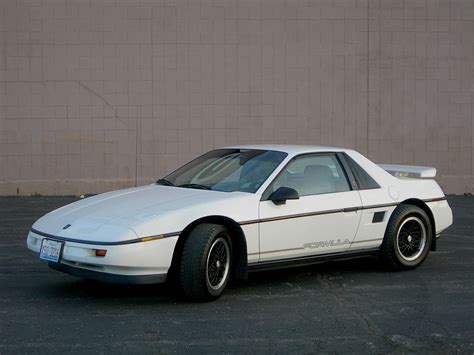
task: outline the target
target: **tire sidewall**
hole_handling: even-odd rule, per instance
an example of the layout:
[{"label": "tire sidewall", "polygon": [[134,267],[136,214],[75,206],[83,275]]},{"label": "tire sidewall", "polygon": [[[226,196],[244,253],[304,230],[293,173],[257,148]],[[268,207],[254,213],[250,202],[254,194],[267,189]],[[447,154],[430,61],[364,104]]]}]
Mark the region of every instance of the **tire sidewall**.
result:
[{"label": "tire sidewall", "polygon": [[[424,211],[417,207],[414,206],[405,212],[403,215],[398,218],[395,228],[392,232],[391,245],[396,260],[402,267],[407,268],[413,268],[421,264],[426,258],[431,248],[432,240],[432,229],[431,224],[428,217]],[[415,260],[409,261],[404,259],[401,255],[397,246],[398,242],[398,235],[400,228],[404,221],[411,217],[415,217],[422,221],[425,228],[426,236],[426,241],[422,252]]]}]

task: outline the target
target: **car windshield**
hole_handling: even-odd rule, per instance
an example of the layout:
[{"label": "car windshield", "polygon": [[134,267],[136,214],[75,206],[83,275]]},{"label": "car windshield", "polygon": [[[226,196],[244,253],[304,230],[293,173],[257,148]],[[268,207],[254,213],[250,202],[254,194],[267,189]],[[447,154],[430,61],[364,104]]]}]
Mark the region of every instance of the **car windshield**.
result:
[{"label": "car windshield", "polygon": [[199,157],[168,175],[164,178],[157,181],[158,184],[169,186],[202,189],[229,192],[237,191],[254,193],[284,159],[288,155],[283,152],[266,150],[246,149],[217,149],[209,152]]}]

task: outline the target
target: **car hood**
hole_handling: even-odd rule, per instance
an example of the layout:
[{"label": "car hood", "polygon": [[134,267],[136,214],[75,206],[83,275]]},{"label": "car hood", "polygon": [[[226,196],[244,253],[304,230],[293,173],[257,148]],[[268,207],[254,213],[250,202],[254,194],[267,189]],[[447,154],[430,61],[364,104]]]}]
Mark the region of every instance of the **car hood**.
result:
[{"label": "car hood", "polygon": [[[56,236],[84,240],[94,240],[107,241],[111,238],[115,241],[134,239],[148,234],[176,232],[184,228],[189,219],[197,218],[201,215],[225,215],[226,205],[241,205],[237,201],[252,198],[253,194],[237,192],[232,193],[165,186],[155,184],[146,186],[115,191],[102,194],[80,200],[51,212],[39,219],[32,227],[36,230]],[[161,228],[150,228],[150,224],[157,223],[159,219]],[[146,229],[141,228],[142,225],[147,225]]]}]

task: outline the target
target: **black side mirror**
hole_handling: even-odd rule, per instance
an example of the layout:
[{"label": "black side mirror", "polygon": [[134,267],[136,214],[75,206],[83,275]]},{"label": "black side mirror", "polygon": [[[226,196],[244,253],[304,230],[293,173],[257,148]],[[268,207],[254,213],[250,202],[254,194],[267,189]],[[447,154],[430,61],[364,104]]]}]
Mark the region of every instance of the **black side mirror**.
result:
[{"label": "black side mirror", "polygon": [[270,199],[274,204],[278,205],[285,204],[287,199],[288,200],[294,200],[299,199],[299,195],[297,191],[295,189],[287,187],[280,187],[272,193],[269,197],[269,201]]}]

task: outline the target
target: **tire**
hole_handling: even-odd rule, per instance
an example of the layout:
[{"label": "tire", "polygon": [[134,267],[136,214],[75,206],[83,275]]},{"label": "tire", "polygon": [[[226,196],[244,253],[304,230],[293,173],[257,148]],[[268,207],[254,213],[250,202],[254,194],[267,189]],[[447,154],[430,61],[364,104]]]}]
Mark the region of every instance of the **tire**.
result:
[{"label": "tire", "polygon": [[432,228],[431,223],[426,213],[418,207],[411,205],[406,205],[402,204],[397,207],[390,218],[380,250],[381,259],[388,268],[394,270],[412,269],[417,267],[423,263],[427,256],[430,250],[432,241]]},{"label": "tire", "polygon": [[226,287],[231,273],[232,263],[232,244],[227,230],[224,226],[213,224],[200,224],[193,229],[185,242],[182,253],[179,272],[179,276],[182,289],[186,298],[197,301],[211,301],[220,297]]}]

